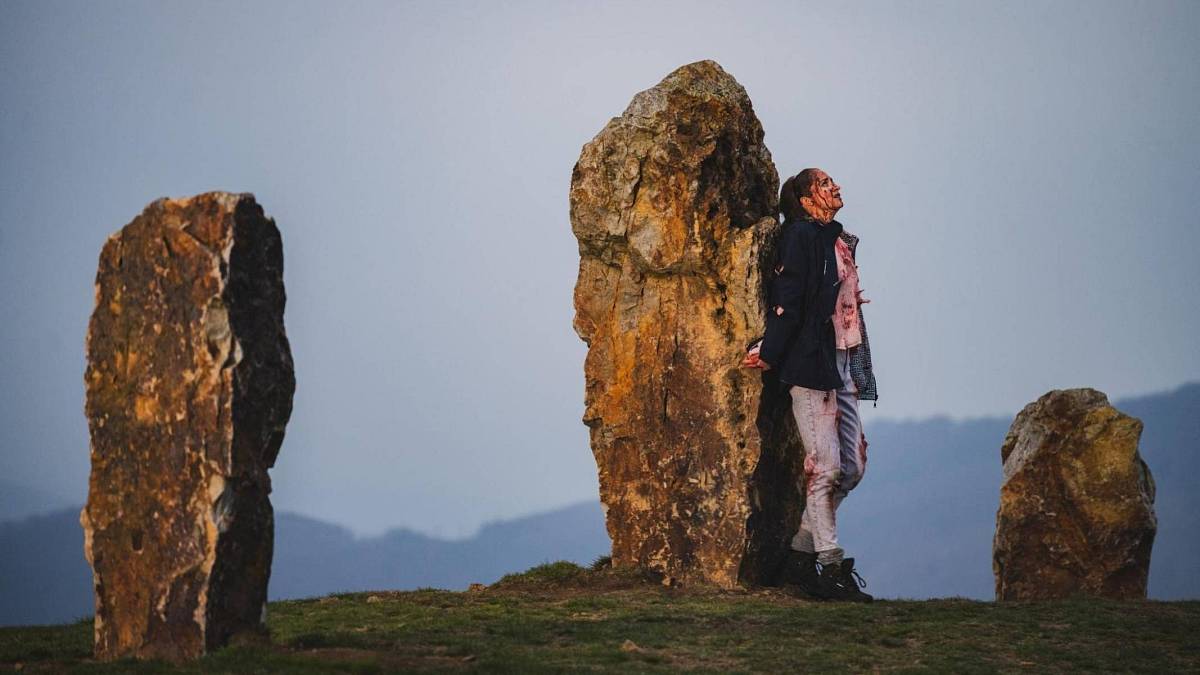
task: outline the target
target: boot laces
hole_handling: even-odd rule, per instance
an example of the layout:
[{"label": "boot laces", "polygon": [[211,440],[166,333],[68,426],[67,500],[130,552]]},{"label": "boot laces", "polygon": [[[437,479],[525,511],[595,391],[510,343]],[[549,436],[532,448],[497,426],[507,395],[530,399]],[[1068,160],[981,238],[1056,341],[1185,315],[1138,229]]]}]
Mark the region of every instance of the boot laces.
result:
[{"label": "boot laces", "polygon": [[857,584],[861,588],[865,588],[867,584],[863,578],[859,575],[855,569],[850,569],[849,575]]},{"label": "boot laces", "polygon": [[[851,580],[861,588],[865,588],[867,584],[865,580],[858,574],[856,569],[851,569],[848,574],[842,575],[842,579]],[[836,577],[838,572],[842,571],[840,563],[830,565],[818,563],[819,573],[823,573],[827,567],[834,572]]]}]

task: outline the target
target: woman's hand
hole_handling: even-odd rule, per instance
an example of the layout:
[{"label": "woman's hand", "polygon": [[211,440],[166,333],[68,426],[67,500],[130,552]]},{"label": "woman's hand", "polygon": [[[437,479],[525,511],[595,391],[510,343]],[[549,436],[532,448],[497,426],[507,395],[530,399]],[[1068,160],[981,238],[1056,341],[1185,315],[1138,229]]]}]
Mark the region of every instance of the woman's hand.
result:
[{"label": "woman's hand", "polygon": [[770,369],[770,365],[766,362],[760,359],[759,356],[761,345],[761,340],[747,352],[747,355],[741,363],[741,367],[756,369],[760,369],[765,371]]}]

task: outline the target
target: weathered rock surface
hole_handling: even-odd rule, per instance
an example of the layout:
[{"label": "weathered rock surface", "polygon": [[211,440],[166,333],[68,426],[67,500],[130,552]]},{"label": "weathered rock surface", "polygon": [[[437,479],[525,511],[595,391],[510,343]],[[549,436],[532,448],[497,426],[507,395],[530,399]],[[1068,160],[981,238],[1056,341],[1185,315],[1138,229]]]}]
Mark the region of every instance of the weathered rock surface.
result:
[{"label": "weathered rock surface", "polygon": [[1156,489],[1150,472],[1137,451],[1143,423],[1113,408],[1104,394],[1092,389],[1053,390],[1022,410],[1016,418],[1002,446],[1003,477],[993,553],[997,600],[1052,599],[1084,594],[1121,599],[1145,598],[1152,545],[1157,527],[1153,505]]},{"label": "weathered rock surface", "polygon": [[[670,580],[734,585],[739,581],[764,581],[781,554],[801,515],[795,461],[801,456],[793,428],[776,423],[780,401],[760,401],[758,375],[738,368],[748,343],[763,331],[762,272],[776,234],[778,178],[747,92],[714,61],[702,61],[677,69],[656,86],[641,93],[584,148],[572,175],[569,211],[581,258],[575,293],[575,330],[589,346],[585,364],[586,395],[584,421],[589,427],[615,565],[656,569]],[[755,419],[765,432],[761,443]]]},{"label": "weathered rock surface", "polygon": [[223,644],[237,632],[262,630],[273,543],[273,517],[268,470],[275,462],[290,415],[295,384],[292,360],[283,322],[285,300],[280,233],[251,195],[213,192],[182,200],[159,199],[103,245],[96,282],[96,304],[87,335],[86,410],[91,438],[91,471],[88,500],[81,515],[86,555],[94,570],[95,604],[95,655],[103,660],[128,656],[177,660],[195,657]]}]

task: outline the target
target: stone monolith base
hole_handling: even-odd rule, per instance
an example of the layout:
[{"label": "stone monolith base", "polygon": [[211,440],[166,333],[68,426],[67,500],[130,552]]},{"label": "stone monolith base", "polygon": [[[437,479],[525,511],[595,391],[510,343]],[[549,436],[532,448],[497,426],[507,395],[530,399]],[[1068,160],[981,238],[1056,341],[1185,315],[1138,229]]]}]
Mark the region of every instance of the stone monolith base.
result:
[{"label": "stone monolith base", "polygon": [[1082,595],[1124,599],[1145,598],[1152,545],[1157,527],[1153,506],[1155,489],[1150,471],[1137,452],[1143,423],[1113,408],[1104,394],[1093,389],[1054,390],[1024,408],[1017,416],[1002,446],[1003,476],[993,553],[997,600],[1054,599]]},{"label": "stone monolith base", "polygon": [[195,657],[224,644],[234,633],[263,631],[273,539],[269,468],[274,464],[291,411],[295,379],[283,318],[285,300],[280,233],[251,195],[213,192],[189,199],[156,201],[103,245],[96,281],[96,304],[87,335],[86,410],[91,438],[91,472],[87,505],[81,515],[87,557],[93,568],[95,595],[95,655],[106,660],[129,656],[175,660]]},{"label": "stone monolith base", "polygon": [[615,565],[655,569],[671,580],[732,586],[740,581],[759,582],[770,577],[797,525],[802,506],[797,483],[800,452],[793,425],[778,424],[779,400],[761,401],[758,372],[738,368],[749,342],[763,331],[762,271],[776,236],[778,178],[747,92],[714,61],[702,61],[677,69],[656,86],[641,93],[584,148],[572,175],[569,211],[581,258],[575,293],[575,330],[589,346],[585,364],[585,422],[589,427]]}]

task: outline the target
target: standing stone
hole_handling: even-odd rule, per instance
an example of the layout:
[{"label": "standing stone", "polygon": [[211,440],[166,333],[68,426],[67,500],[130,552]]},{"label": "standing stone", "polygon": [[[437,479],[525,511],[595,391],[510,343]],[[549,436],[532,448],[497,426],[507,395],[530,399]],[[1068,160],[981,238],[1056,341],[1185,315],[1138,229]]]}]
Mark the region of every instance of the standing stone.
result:
[{"label": "standing stone", "polygon": [[273,517],[268,470],[274,463],[290,416],[295,385],[292,360],[283,322],[285,300],[280,232],[251,195],[213,192],[182,200],[159,199],[106,242],[101,253],[96,282],[96,302],[87,333],[86,410],[91,438],[91,471],[88,500],[81,514],[87,560],[93,566],[96,609],[94,629],[96,658],[192,658],[225,644],[234,633],[263,631],[273,542]]},{"label": "standing stone", "polygon": [[[742,86],[713,61],[703,61],[678,68],[655,87],[642,92],[583,149],[572,176],[569,211],[581,258],[575,293],[575,329],[589,347],[585,363],[585,422],[589,428],[615,566],[637,566],[658,571],[671,580],[725,585],[768,578],[798,520],[801,506],[794,458],[801,457],[795,432],[760,416],[759,376],[738,367],[749,342],[763,331],[762,273],[776,234],[778,178],[750,100]],[[779,412],[775,401],[767,400],[763,410]],[[768,432],[762,444],[755,420]]]},{"label": "standing stone", "polygon": [[1143,423],[1113,408],[1104,394],[1092,389],[1054,390],[1024,408],[1016,418],[1002,446],[1003,477],[993,553],[997,600],[1051,599],[1082,595],[1124,599],[1145,598],[1152,545],[1158,524],[1153,507],[1155,488],[1151,473],[1137,451]]}]

